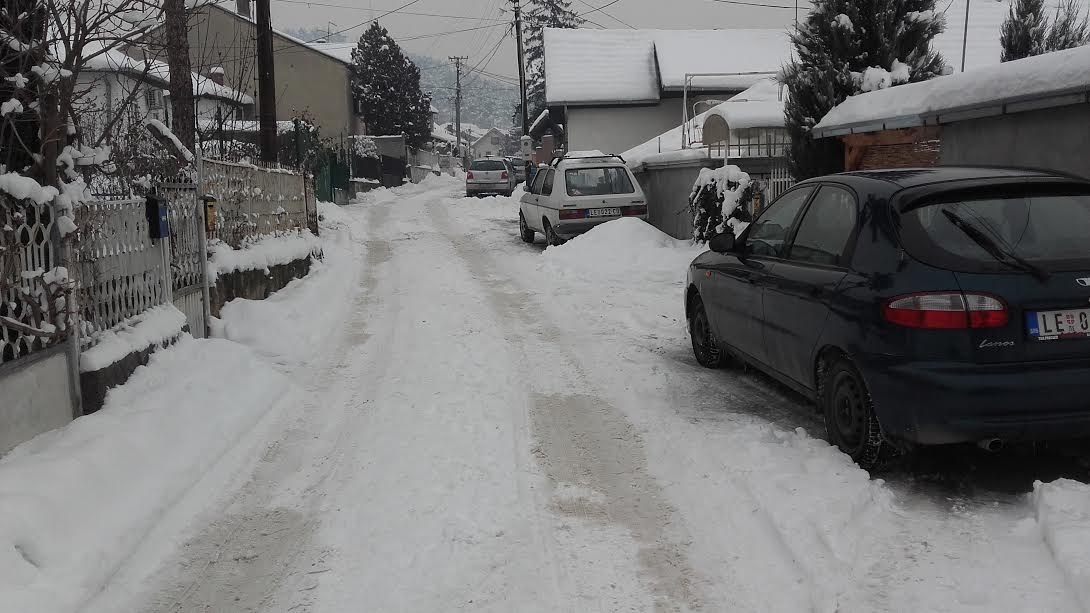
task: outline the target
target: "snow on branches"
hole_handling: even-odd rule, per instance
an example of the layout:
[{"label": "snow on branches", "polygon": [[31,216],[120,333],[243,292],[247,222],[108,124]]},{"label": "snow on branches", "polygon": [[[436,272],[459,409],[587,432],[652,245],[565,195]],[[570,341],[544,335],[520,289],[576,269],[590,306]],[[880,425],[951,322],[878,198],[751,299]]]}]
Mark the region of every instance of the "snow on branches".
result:
[{"label": "snow on branches", "polygon": [[715,236],[729,231],[737,235],[747,226],[750,219],[748,208],[753,198],[753,187],[750,176],[734,164],[715,169],[705,168],[701,170],[690,194],[689,202],[694,221],[693,241],[699,243],[706,242]]}]

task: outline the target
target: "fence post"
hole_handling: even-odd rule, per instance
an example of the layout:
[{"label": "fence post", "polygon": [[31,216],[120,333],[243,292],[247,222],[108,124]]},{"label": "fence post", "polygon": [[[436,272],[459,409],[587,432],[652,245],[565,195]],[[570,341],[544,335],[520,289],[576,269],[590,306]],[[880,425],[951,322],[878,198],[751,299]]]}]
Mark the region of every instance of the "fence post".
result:
[{"label": "fence post", "polygon": [[199,220],[198,235],[198,242],[200,254],[200,277],[201,281],[204,325],[203,338],[209,338],[211,329],[211,312],[209,279],[207,269],[208,262],[207,235],[207,207],[204,201],[204,195],[203,154],[200,147],[196,147],[196,180],[195,201],[192,205],[197,207],[197,214],[194,219]]},{"label": "fence post", "polygon": [[[55,234],[54,245],[57,249],[60,263],[68,270],[69,280],[72,286],[66,300],[69,333],[66,343],[66,351],[68,363],[69,383],[72,402],[72,419],[82,416],[82,394],[80,380],[80,360],[81,356],[80,333],[82,314],[79,308],[76,284],[76,265],[73,248],[69,242],[60,237],[59,230],[55,224],[52,232]],[[75,209],[70,213],[75,217]]]}]

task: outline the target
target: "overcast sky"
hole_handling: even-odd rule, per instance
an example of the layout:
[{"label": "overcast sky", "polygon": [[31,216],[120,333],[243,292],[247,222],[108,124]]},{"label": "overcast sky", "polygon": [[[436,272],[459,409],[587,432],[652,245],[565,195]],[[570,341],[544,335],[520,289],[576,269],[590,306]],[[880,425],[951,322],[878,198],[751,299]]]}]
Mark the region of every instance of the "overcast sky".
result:
[{"label": "overcast sky", "polygon": [[[469,56],[470,66],[488,60],[481,68],[502,75],[517,76],[514,42],[509,39],[499,43],[506,30],[500,19],[509,22],[512,18],[509,0],[420,0],[403,11],[415,13],[432,13],[443,17],[403,14],[396,14],[383,18],[381,22],[404,48],[412,52],[442,58],[453,55]],[[608,28],[626,28],[622,21],[636,28],[684,29],[745,28],[782,28],[794,23],[794,9],[770,8],[730,4],[709,0],[620,0],[603,11],[586,14],[584,18]],[[320,4],[306,4],[304,0],[272,0],[273,21],[277,28],[324,27],[330,21],[338,25],[329,27],[336,31],[370,21],[372,8],[376,16],[406,3],[409,0],[314,0]],[[579,13],[586,13],[596,7],[607,5],[611,0],[572,0],[572,7]],[[756,3],[794,6],[794,0],[751,0]],[[362,26],[344,33],[353,42],[361,34]],[[471,31],[440,36],[431,35],[471,28],[482,28]],[[325,6],[329,4],[356,7],[344,8]],[[804,0],[800,0],[800,7],[809,6]],[[585,27],[599,27],[589,21]],[[800,8],[800,20],[804,15],[804,9]]]}]

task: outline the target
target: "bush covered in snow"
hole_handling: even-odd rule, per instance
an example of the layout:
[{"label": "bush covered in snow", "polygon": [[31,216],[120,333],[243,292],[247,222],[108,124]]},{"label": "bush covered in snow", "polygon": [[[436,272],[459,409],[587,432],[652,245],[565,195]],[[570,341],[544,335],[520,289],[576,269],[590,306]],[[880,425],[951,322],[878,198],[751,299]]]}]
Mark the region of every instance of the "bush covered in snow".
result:
[{"label": "bush covered in snow", "polygon": [[706,242],[716,235],[730,231],[739,234],[750,220],[749,210],[753,200],[754,188],[749,175],[732,164],[718,169],[702,169],[693,187],[689,200],[694,222],[693,241],[699,243]]}]

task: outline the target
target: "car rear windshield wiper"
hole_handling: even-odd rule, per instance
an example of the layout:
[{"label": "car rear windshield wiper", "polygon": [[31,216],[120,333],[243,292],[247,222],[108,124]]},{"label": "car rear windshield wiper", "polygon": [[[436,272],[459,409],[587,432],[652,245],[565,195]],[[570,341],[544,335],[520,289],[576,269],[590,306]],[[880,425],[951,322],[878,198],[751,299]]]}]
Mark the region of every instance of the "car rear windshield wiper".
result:
[{"label": "car rear windshield wiper", "polygon": [[960,230],[998,261],[1014,268],[1027,272],[1040,281],[1046,281],[1050,276],[1048,272],[1014,253],[1010,250],[1003,247],[986,232],[973,223],[965,219],[956,213],[946,209],[942,209],[942,213],[949,219],[952,224]]}]

